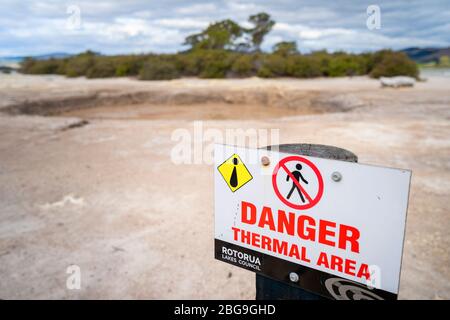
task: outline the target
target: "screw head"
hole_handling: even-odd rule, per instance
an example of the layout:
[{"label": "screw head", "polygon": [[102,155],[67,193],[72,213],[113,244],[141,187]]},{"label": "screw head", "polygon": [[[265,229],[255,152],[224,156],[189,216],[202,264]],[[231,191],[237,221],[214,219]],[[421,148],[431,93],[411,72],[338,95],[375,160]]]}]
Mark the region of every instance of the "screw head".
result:
[{"label": "screw head", "polygon": [[263,166],[268,166],[270,163],[270,158],[266,156],[264,156],[261,158],[261,162]]},{"label": "screw head", "polygon": [[289,275],[289,278],[291,282],[298,282],[299,280],[299,275],[297,273],[293,272],[292,271]]},{"label": "screw head", "polygon": [[342,178],[342,176],[340,172],[333,172],[331,176],[332,180],[336,182],[339,182]]}]

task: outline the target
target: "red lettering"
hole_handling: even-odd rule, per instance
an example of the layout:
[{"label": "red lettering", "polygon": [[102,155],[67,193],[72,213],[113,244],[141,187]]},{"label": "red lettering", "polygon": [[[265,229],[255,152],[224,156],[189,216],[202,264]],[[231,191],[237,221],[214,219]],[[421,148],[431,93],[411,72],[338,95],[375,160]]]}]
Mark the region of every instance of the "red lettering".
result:
[{"label": "red lettering", "polygon": [[[355,276],[359,278],[365,278],[366,280],[370,280],[370,274],[368,265],[363,263],[357,267],[357,262],[353,260],[349,259],[344,259],[338,256],[332,255],[331,254],[329,258],[325,252],[321,252],[317,260],[317,265],[333,270],[344,273],[351,276]],[[356,275],[356,269],[358,269],[358,273]]]},{"label": "red lettering", "polygon": [[[298,233],[299,237],[305,240],[309,240],[314,241],[315,239],[315,228],[314,230],[315,223],[314,219],[310,217],[305,215],[301,215],[298,219]],[[305,221],[308,221],[308,225],[310,225],[313,227],[306,227],[305,225]]]},{"label": "red lettering", "polygon": [[242,242],[246,242],[244,243],[250,244],[251,232],[243,230],[241,230],[241,236]]},{"label": "red lettering", "polygon": [[289,254],[290,257],[294,257],[300,260],[299,250],[298,249],[297,245],[293,244],[291,247]]},{"label": "red lettering", "polygon": [[337,271],[342,272],[343,270],[343,259],[337,256],[332,255],[331,257],[331,261],[330,268]]},{"label": "red lettering", "polygon": [[252,233],[252,246],[259,247],[260,245],[260,235],[256,233]]},{"label": "red lettering", "polygon": [[359,244],[358,240],[360,236],[360,234],[359,230],[353,227],[346,225],[342,225],[340,226],[339,235],[339,248],[342,249],[346,250],[347,246],[347,242],[350,242],[350,247],[352,252],[359,253]]},{"label": "red lettering", "polygon": [[[251,224],[255,224],[256,222],[256,206],[248,202],[242,201],[241,210],[241,221],[244,223]],[[248,217],[248,209],[250,209],[250,217]]]},{"label": "red lettering", "polygon": [[262,249],[265,249],[271,251],[271,238],[270,238],[266,236],[262,236],[261,240],[262,242]]},{"label": "red lettering", "polygon": [[291,212],[289,212],[289,220],[287,219],[285,211],[281,210],[278,210],[278,227],[277,231],[283,233],[285,232],[290,235],[294,235],[295,231],[295,214]]},{"label": "red lettering", "polygon": [[335,246],[335,242],[332,241],[327,239],[327,236],[333,237],[335,236],[335,232],[326,228],[330,227],[334,228],[336,227],[336,223],[330,221],[324,220],[320,220],[319,225],[319,243],[320,243],[331,246]]},{"label": "red lettering", "polygon": [[301,260],[305,261],[306,262],[311,262],[311,260],[307,257],[306,252],[306,247],[301,247],[301,254],[302,252]]},{"label": "red lettering", "polygon": [[[298,215],[295,213],[278,210],[275,218],[271,207],[263,206],[260,215],[255,205],[249,202],[242,201],[241,206],[241,220],[243,224],[257,225],[256,226],[292,236],[298,235],[299,238],[310,241],[316,241],[321,244],[356,253],[360,253],[360,247],[359,242],[360,236],[360,232],[357,228],[347,225],[342,224],[340,225],[335,222],[324,220],[317,220],[307,215]],[[239,237],[238,233],[240,232],[244,242],[249,243],[255,241],[260,245],[261,238],[253,240],[249,234],[244,232],[240,229],[232,228],[234,240]],[[266,240],[263,245],[268,246],[269,242]]]},{"label": "red lettering", "polygon": [[326,268],[330,268],[329,267],[328,259],[326,253],[322,252],[321,252],[318,259],[317,264],[318,266],[322,266]]},{"label": "red lettering", "polygon": [[345,262],[345,268],[344,272],[347,274],[355,276],[355,269],[356,261],[348,259]]},{"label": "red lettering", "polygon": [[288,243],[284,241],[280,241],[277,239],[273,239],[273,251],[280,254],[286,255],[287,253],[287,251]]},{"label": "red lettering", "polygon": [[240,230],[239,228],[233,227],[232,226],[233,234],[233,239],[236,241],[238,241],[238,234]]},{"label": "red lettering", "polygon": [[365,280],[370,280],[370,275],[369,268],[367,264],[362,264],[357,275],[357,277],[361,278],[363,277],[367,279]]},{"label": "red lettering", "polygon": [[[250,245],[254,247],[260,248],[271,251],[275,253],[307,262],[311,262],[311,260],[306,257],[307,249],[303,246],[299,247],[297,243],[291,243],[267,236],[234,227],[232,227],[233,237],[234,241],[239,241]],[[349,259],[345,259],[335,255],[328,255],[324,252],[320,252],[317,262],[317,266],[329,269],[352,276],[369,280],[371,277],[368,265]],[[324,227],[319,226],[319,229],[325,229],[325,234],[329,236],[331,232],[326,228],[334,224],[327,221],[325,221]],[[270,225],[270,222],[265,223]]]},{"label": "red lettering", "polygon": [[275,231],[275,226],[271,209],[270,207],[263,207],[261,214],[260,220],[258,224],[258,227],[264,228],[265,225],[268,225],[270,230]]}]

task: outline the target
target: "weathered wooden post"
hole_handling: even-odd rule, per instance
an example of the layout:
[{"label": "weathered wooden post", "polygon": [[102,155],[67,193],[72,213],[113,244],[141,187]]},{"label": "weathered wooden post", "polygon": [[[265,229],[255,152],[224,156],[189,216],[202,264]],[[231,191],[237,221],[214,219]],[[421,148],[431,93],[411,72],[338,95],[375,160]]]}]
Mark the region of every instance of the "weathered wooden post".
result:
[{"label": "weathered wooden post", "polygon": [[[289,285],[279,281],[273,280],[260,274],[256,274],[256,300],[326,300],[326,298],[294,286]],[[313,144],[280,144],[282,145],[268,146],[265,149],[296,154],[315,157],[352,162],[357,162],[358,160],[357,156],[353,153],[347,150],[332,146]],[[302,275],[297,269],[295,273],[291,275],[289,270],[286,270],[286,280],[291,280],[292,283],[296,282],[300,279],[290,279],[290,277],[295,277],[298,273],[298,277],[302,277]]]}]

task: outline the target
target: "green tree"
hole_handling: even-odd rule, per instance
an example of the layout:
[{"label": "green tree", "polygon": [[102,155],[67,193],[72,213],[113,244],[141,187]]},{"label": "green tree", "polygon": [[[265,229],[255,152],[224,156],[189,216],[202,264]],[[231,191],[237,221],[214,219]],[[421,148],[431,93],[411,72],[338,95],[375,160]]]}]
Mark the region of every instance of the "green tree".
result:
[{"label": "green tree", "polygon": [[228,18],[227,20],[220,21],[209,25],[205,30],[200,33],[188,36],[185,40],[185,45],[190,45],[192,49],[213,49],[217,50],[226,49],[234,49],[236,45],[236,40],[243,34],[243,30],[238,24]]},{"label": "green tree", "polygon": [[295,41],[287,42],[289,41],[283,41],[274,45],[273,50],[274,53],[285,57],[289,55],[298,54],[299,52],[298,53],[297,45]]},{"label": "green tree", "polygon": [[248,21],[254,24],[253,28],[246,30],[250,33],[253,45],[255,51],[260,51],[260,47],[263,41],[265,36],[269,33],[275,24],[275,21],[271,19],[270,15],[266,13],[262,12],[255,15],[250,16]]}]

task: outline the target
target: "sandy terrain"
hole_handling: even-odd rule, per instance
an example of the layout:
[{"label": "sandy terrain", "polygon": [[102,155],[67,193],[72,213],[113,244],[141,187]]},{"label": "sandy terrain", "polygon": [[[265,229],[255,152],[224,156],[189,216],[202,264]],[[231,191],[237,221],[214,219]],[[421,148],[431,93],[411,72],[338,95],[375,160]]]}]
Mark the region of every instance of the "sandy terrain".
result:
[{"label": "sandy terrain", "polygon": [[[206,164],[173,164],[170,155],[175,143],[170,137],[175,129],[184,128],[193,133],[195,120],[202,120],[203,128],[280,129],[280,143],[317,143],[339,146],[357,153],[360,162],[411,169],[413,173],[401,280],[400,299],[450,299],[450,213],[448,206],[450,190],[450,78],[435,77],[407,89],[382,89],[377,81],[364,78],[297,80],[206,80],[186,79],[164,82],[141,82],[129,79],[88,80],[36,76],[0,75],[0,153],[0,299],[33,298],[134,298],[253,299],[255,294],[253,273],[213,260],[213,167]],[[81,290],[68,290],[66,268],[72,264],[81,266]]]}]

